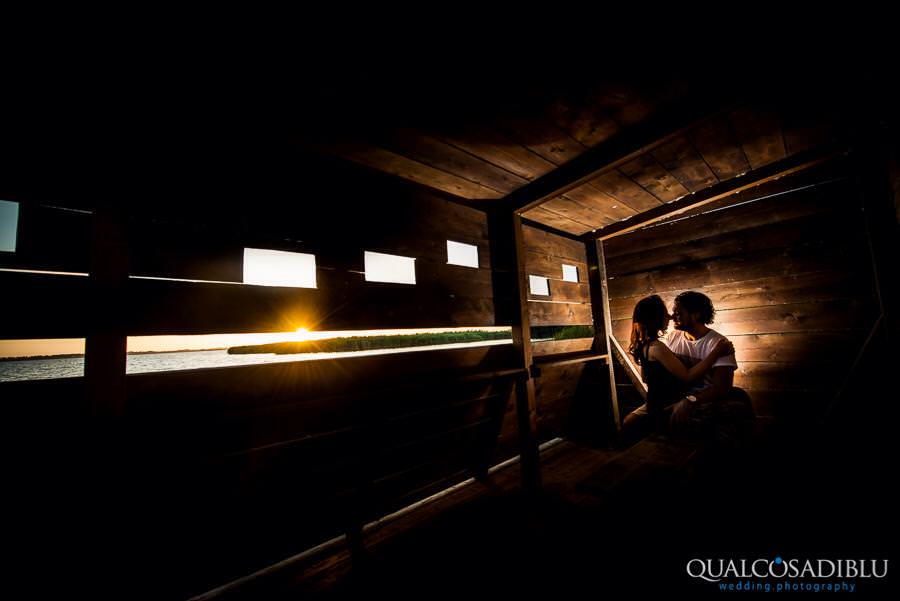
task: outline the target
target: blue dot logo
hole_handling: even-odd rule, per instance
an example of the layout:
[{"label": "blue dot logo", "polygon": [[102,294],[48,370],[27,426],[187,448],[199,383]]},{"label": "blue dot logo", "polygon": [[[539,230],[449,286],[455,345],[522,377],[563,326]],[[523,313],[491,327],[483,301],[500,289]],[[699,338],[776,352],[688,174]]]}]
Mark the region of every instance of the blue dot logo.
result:
[{"label": "blue dot logo", "polygon": [[781,564],[783,561],[781,557],[780,556],[775,558],[775,563],[777,564]]}]

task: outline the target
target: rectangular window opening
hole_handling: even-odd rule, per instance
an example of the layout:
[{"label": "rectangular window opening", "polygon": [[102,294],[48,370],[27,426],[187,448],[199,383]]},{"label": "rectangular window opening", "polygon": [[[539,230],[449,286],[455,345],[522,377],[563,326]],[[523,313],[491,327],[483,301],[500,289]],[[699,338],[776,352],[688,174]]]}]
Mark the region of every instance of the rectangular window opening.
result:
[{"label": "rectangular window opening", "polygon": [[578,271],[577,266],[564,264],[562,265],[563,275],[563,280],[569,282],[578,282]]},{"label": "rectangular window opening", "polygon": [[478,253],[478,246],[447,240],[447,263],[449,264],[475,268],[479,268]]},{"label": "rectangular window opening", "polygon": [[75,377],[82,377],[84,373],[85,338],[73,338],[71,339],[28,339],[0,340],[0,382]]},{"label": "rectangular window opening", "polygon": [[368,251],[364,251],[364,259],[365,281],[410,284],[416,284],[415,271],[415,258],[387,254]]},{"label": "rectangular window opening", "polygon": [[316,288],[316,269],[315,256],[311,254],[265,249],[245,248],[243,260],[243,283],[248,284],[271,286],[298,287],[305,288]]},{"label": "rectangular window opening", "polygon": [[[127,338],[127,374],[160,372],[287,362],[327,360],[363,356],[491,345],[511,344],[511,329],[503,326],[402,329],[324,331],[310,331],[302,325],[294,331],[274,333],[247,333],[183,335],[133,336]],[[4,365],[0,361],[0,375]]]},{"label": "rectangular window opening", "polygon": [[549,281],[547,277],[531,275],[529,275],[529,286],[532,295],[550,296],[549,285]]},{"label": "rectangular window opening", "polygon": [[19,209],[19,203],[5,200],[0,200],[0,251],[5,252],[15,252],[16,250]]}]

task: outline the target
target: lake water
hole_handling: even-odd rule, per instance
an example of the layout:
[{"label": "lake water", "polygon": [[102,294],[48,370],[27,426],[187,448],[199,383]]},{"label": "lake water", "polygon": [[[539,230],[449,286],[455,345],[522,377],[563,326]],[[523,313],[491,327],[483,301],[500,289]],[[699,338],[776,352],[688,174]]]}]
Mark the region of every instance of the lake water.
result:
[{"label": "lake water", "polygon": [[[356,356],[400,353],[490,345],[511,344],[511,340],[493,340],[470,343],[460,343],[409,348],[325,353],[310,353],[283,355],[270,354],[230,355],[224,350],[186,351],[128,355],[126,373],[139,373],[183,370],[283,362],[317,360]],[[84,357],[63,357],[0,362],[0,382],[7,381],[77,377],[83,376]]]}]

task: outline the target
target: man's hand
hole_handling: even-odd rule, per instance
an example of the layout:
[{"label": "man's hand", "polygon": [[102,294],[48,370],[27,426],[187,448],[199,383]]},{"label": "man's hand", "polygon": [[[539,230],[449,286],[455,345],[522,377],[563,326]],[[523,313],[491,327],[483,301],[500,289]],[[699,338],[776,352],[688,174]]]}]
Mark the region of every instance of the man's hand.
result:
[{"label": "man's hand", "polygon": [[685,398],[674,405],[670,419],[670,426],[674,429],[683,428],[689,424],[692,415],[693,403]]},{"label": "man's hand", "polygon": [[735,350],[733,344],[728,338],[723,338],[718,341],[716,345],[713,349],[712,354],[717,358],[729,355],[735,354]]}]

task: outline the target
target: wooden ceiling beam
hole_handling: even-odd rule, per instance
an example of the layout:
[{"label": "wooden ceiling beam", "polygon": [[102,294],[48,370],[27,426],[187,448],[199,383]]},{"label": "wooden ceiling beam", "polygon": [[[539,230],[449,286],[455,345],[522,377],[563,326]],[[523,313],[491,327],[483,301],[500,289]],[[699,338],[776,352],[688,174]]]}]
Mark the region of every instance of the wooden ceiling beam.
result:
[{"label": "wooden ceiling beam", "polygon": [[559,236],[575,241],[581,241],[581,237],[577,235],[564,231],[534,220],[523,217],[521,219],[522,224]]},{"label": "wooden ceiling beam", "polygon": [[586,242],[594,240],[606,240],[658,222],[688,211],[781,178],[807,169],[848,153],[846,147],[830,146],[793,155],[750,172],[742,176],[716,184],[698,192],[641,213],[632,218],[583,235],[581,239]]},{"label": "wooden ceiling beam", "polygon": [[585,183],[685,133],[708,120],[734,107],[733,101],[710,96],[698,98],[694,97],[683,100],[638,124],[627,128],[604,142],[509,194],[502,199],[505,208],[520,214]]}]

